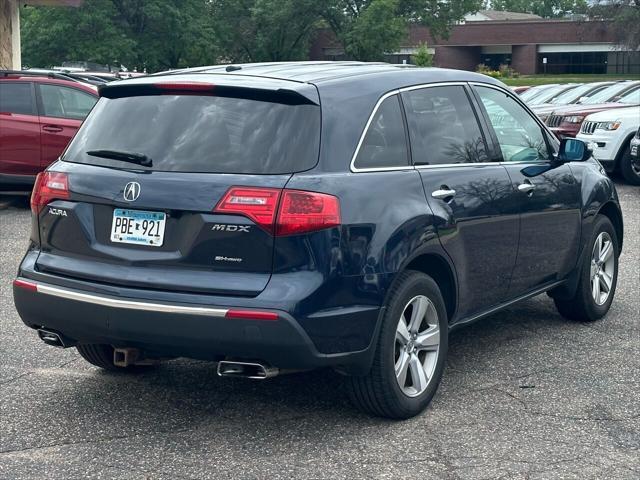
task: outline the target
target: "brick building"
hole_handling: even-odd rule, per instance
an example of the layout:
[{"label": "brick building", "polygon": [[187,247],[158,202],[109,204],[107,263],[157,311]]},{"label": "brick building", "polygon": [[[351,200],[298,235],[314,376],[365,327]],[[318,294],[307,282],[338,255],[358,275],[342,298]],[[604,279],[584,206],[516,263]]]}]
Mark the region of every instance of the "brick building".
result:
[{"label": "brick building", "polygon": [[0,69],[13,69],[17,70],[21,69],[20,27],[20,23],[19,8],[23,5],[74,6],[79,6],[83,0],[0,0]]},{"label": "brick building", "polygon": [[[420,44],[426,42],[434,56],[435,65],[440,67],[475,70],[478,64],[484,63],[495,69],[501,64],[508,64],[521,74],[611,73],[622,74],[640,74],[640,52],[627,51],[616,45],[610,22],[602,21],[550,20],[534,18],[521,19],[470,21],[454,26],[451,31],[448,39],[433,38],[427,28],[420,26],[410,28],[409,37],[404,47],[386,56],[391,63],[411,63],[411,56]],[[336,60],[345,59],[343,48],[330,31],[321,30],[311,46],[310,59],[315,60]]]}]

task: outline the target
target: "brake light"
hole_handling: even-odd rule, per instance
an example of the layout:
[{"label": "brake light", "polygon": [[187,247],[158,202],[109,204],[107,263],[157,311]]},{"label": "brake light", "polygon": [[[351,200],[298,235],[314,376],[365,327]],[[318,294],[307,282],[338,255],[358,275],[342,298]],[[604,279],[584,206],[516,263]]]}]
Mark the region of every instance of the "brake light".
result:
[{"label": "brake light", "polygon": [[211,83],[197,82],[162,82],[160,83],[155,83],[154,85],[157,89],[164,90],[168,92],[178,92],[182,94],[191,92],[195,93],[208,92],[212,92],[215,86]]},{"label": "brake light", "polygon": [[339,201],[337,197],[322,193],[294,190],[267,188],[231,187],[215,208],[213,212],[243,215],[251,219],[268,232],[277,236],[282,236],[306,233],[337,226],[341,224]]},{"label": "brake light", "polygon": [[69,194],[68,177],[66,173],[47,171],[38,173],[31,196],[31,209],[33,213],[38,214],[47,204],[56,199],[69,199]]},{"label": "brake light", "polygon": [[251,219],[268,232],[273,233],[275,215],[280,195],[280,189],[267,188],[231,187],[215,208],[214,212],[237,214],[245,216]]},{"label": "brake light", "polygon": [[338,198],[327,194],[294,190],[284,190],[277,219],[276,235],[281,236],[311,232],[340,225],[340,211]]}]

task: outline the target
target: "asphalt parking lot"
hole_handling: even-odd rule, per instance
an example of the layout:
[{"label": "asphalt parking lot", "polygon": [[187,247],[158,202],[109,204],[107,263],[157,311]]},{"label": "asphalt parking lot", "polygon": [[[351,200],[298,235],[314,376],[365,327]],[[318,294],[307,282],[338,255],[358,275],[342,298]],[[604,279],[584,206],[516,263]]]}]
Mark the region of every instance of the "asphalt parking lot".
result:
[{"label": "asphalt parking lot", "polygon": [[448,367],[440,389],[425,414],[399,423],[366,417],[352,408],[341,388],[341,378],[326,370],[285,376],[261,382],[217,378],[213,364],[181,359],[172,361],[143,376],[104,373],[84,362],[72,348],[64,351],[43,345],[34,333],[22,324],[13,306],[11,282],[26,246],[30,217],[27,200],[16,197],[0,197],[0,479],[83,478],[162,479],[240,478],[245,479],[311,478],[532,479],[566,478],[587,479],[640,479],[640,188],[618,184],[626,227],[617,296],[606,319],[588,326],[565,321],[557,314],[551,300],[544,295],[505,310],[452,335]]}]

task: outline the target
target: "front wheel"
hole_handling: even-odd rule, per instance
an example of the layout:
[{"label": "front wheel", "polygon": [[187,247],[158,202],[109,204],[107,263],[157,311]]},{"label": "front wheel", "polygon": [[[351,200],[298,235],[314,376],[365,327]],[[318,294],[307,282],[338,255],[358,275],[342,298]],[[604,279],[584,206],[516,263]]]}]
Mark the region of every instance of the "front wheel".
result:
[{"label": "front wheel", "polygon": [[590,242],[587,247],[589,249],[581,267],[580,279],[574,297],[570,299],[553,299],[560,314],[568,319],[586,322],[598,320],[608,312],[614,297],[617,283],[619,247],[615,230],[610,220],[602,215],[598,215],[595,220],[593,232]]},{"label": "front wheel", "polygon": [[417,271],[406,271],[401,273],[390,291],[371,370],[366,375],[348,377],[348,388],[351,401],[363,411],[378,416],[395,419],[405,419],[417,415],[429,404],[437,389],[444,369],[448,344],[448,322],[444,302],[438,286],[431,277]]},{"label": "front wheel", "polygon": [[630,148],[630,144],[628,144],[620,160],[620,171],[625,180],[630,184],[635,185],[640,185],[640,161],[634,159],[631,155]]}]

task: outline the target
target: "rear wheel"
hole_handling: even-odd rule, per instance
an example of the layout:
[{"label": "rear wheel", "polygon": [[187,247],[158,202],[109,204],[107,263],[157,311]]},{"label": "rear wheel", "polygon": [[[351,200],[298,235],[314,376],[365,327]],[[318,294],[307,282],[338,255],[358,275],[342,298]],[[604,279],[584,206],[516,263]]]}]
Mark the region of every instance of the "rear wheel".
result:
[{"label": "rear wheel", "polygon": [[617,283],[618,265],[618,242],[614,228],[610,220],[603,215],[599,215],[595,221],[593,233],[588,248],[589,254],[585,256],[576,293],[572,299],[553,299],[560,314],[568,319],[588,322],[600,319],[607,313],[613,300]]},{"label": "rear wheel", "polygon": [[371,370],[366,375],[349,377],[348,382],[349,395],[353,403],[363,411],[378,416],[396,419],[404,419],[417,415],[428,405],[437,390],[444,369],[448,343],[448,322],[443,299],[437,284],[428,276],[419,272],[407,271],[401,273],[390,292]]},{"label": "rear wheel", "polygon": [[627,182],[633,185],[640,185],[640,161],[635,160],[631,155],[630,148],[630,144],[627,144],[625,151],[624,151],[620,160],[620,171],[626,181]]}]

